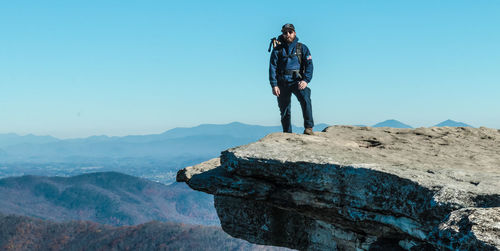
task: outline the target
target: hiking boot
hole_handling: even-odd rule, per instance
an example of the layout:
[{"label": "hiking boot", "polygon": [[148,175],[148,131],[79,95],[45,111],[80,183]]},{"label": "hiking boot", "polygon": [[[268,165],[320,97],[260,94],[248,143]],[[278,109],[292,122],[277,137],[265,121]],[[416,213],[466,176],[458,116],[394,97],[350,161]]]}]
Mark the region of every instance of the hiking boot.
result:
[{"label": "hiking boot", "polygon": [[304,134],[310,135],[314,135],[314,133],[312,129],[313,128],[307,128],[304,130]]}]

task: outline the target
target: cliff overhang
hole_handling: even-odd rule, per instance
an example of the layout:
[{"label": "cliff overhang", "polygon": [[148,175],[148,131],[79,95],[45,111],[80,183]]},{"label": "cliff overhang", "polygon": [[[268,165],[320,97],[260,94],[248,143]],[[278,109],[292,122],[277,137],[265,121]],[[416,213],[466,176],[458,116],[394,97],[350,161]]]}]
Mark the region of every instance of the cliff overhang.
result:
[{"label": "cliff overhang", "polygon": [[302,250],[361,250],[399,248],[410,250],[430,249],[498,249],[500,245],[500,130],[485,128],[442,127],[409,129],[333,126],[314,136],[279,133],[271,134],[256,142],[224,151],[219,158],[180,170],[177,177],[178,181],[186,182],[191,188],[215,195],[215,206],[224,231],[235,237],[259,244],[282,246]]}]

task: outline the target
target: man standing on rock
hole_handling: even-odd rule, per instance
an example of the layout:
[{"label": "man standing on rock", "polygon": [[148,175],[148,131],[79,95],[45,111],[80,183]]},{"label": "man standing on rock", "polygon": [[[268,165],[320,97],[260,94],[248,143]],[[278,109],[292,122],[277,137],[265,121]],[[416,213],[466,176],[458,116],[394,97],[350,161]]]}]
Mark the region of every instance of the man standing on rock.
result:
[{"label": "man standing on rock", "polygon": [[304,122],[304,134],[313,135],[313,130],[314,124],[312,114],[312,106],[310,96],[311,91],[307,84],[312,80],[313,70],[312,58],[309,50],[306,45],[299,43],[296,34],[295,29],[293,24],[285,24],[282,28],[282,35],[278,36],[277,44],[272,51],[270,59],[269,77],[273,95],[277,96],[277,99],[280,110],[283,132],[292,133],[291,118],[291,94],[293,93],[297,98],[301,105]]}]

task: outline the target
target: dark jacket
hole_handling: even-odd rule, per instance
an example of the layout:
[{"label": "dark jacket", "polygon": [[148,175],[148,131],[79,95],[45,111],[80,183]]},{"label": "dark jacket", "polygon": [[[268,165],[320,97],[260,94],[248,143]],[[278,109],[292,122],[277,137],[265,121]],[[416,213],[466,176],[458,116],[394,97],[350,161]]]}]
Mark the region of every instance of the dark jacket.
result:
[{"label": "dark jacket", "polygon": [[292,55],[296,53],[296,46],[299,39],[296,37],[292,43],[288,45],[284,40],[282,36],[278,38],[282,44],[273,49],[270,59],[269,76],[270,83],[272,87],[276,86],[280,83],[292,84],[297,83],[301,80],[303,80],[310,84],[313,74],[313,67],[312,58],[309,50],[306,45],[302,44],[302,66],[304,70],[301,74],[302,76],[301,78],[291,75],[283,74],[284,71],[291,70],[300,70],[300,65],[297,56],[287,57],[288,55]]}]

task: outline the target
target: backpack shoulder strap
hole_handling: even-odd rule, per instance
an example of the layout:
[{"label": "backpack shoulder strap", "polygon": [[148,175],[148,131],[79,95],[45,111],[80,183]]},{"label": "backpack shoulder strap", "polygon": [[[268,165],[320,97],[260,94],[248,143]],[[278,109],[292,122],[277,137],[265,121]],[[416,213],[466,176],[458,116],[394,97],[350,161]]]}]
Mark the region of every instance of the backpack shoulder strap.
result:
[{"label": "backpack shoulder strap", "polygon": [[283,57],[282,53],[283,55],[283,51],[284,47],[283,44],[280,44],[276,46],[275,50],[279,51],[278,52],[278,58],[282,58]]},{"label": "backpack shoulder strap", "polygon": [[299,42],[297,42],[296,49],[296,54],[300,65],[302,66],[302,44]]}]

